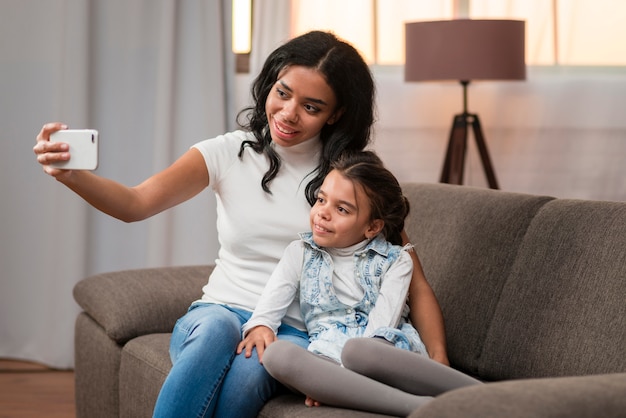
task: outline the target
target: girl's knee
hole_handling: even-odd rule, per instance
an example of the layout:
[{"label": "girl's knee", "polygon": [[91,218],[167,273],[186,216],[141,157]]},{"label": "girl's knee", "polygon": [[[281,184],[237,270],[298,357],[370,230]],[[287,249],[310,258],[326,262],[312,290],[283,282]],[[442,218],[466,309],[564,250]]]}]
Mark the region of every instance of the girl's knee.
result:
[{"label": "girl's knee", "polygon": [[344,346],[341,353],[341,360],[344,367],[353,370],[361,369],[365,367],[370,367],[371,363],[377,358],[380,358],[379,350],[384,349],[385,346],[391,346],[387,341],[381,338],[354,338],[348,340]]},{"label": "girl's knee", "polygon": [[359,343],[357,338],[352,338],[354,339],[349,339],[345,344],[342,350],[342,362],[344,362],[344,357],[348,359],[351,358],[354,353],[358,352],[359,348]]},{"label": "girl's knee", "polygon": [[263,353],[263,364],[266,370],[275,378],[280,379],[280,377],[289,372],[297,360],[297,352],[304,349],[288,341],[277,340],[268,346]]},{"label": "girl's knee", "polygon": [[277,340],[266,347],[266,348],[263,354],[263,363],[267,368],[267,364],[272,364],[280,362],[280,359],[284,359],[289,353],[291,346],[295,345],[287,341]]},{"label": "girl's knee", "polygon": [[341,355],[341,359],[342,363],[345,367],[350,369],[354,366],[353,362],[357,359],[362,356],[363,348],[362,346],[366,339],[362,338],[354,338],[348,340],[345,344],[342,350]]}]

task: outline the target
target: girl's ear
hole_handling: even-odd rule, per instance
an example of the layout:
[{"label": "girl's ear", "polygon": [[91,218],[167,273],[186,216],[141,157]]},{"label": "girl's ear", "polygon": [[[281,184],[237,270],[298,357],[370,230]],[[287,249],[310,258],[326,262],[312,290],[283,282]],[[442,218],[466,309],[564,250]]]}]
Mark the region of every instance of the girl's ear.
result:
[{"label": "girl's ear", "polygon": [[380,233],[384,226],[384,221],[381,219],[373,219],[375,220],[371,221],[369,226],[365,233],[366,238],[370,239],[371,238],[375,237],[376,235]]},{"label": "girl's ear", "polygon": [[339,109],[328,119],[326,123],[329,125],[331,125],[333,124],[340,119],[346,109],[342,108],[340,109]]}]

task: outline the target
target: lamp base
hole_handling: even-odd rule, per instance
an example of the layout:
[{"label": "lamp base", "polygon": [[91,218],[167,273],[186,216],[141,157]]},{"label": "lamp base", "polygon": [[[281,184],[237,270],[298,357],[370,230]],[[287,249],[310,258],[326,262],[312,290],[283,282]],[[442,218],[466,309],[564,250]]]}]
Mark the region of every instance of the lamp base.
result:
[{"label": "lamp base", "polygon": [[498,185],[489,155],[482,131],[478,115],[465,112],[454,116],[453,122],[444,163],[441,175],[440,182],[459,185],[463,184],[464,165],[467,143],[468,125],[472,126],[474,136],[481,159],[484,171],[486,175],[489,187],[493,189],[499,189]]}]

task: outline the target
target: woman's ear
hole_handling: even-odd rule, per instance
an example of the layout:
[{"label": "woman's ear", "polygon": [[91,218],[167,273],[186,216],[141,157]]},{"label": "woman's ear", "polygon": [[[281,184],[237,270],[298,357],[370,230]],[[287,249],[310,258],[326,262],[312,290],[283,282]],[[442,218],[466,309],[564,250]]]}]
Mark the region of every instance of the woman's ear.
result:
[{"label": "woman's ear", "polygon": [[381,219],[373,219],[375,220],[371,221],[369,226],[365,233],[366,238],[370,239],[371,238],[375,237],[376,235],[380,233],[384,226],[384,221]]},{"label": "woman's ear", "polygon": [[340,108],[328,119],[326,123],[329,125],[331,125],[333,124],[340,119],[343,114],[345,110],[344,108]]}]

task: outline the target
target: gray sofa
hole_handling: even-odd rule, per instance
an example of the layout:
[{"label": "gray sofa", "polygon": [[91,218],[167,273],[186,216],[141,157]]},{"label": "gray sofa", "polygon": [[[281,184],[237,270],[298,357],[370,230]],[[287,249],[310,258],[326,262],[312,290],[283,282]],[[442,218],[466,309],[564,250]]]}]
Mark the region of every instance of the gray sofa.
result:
[{"label": "gray sofa", "polygon": [[[626,203],[570,200],[443,184],[404,184],[404,189],[413,207],[406,227],[422,260],[426,275],[440,302],[446,323],[449,358],[452,366],[489,383],[447,392],[414,413],[410,417],[626,417]],[[76,397],[78,417],[150,417],[155,398],[170,367],[168,352],[169,334],[177,318],[184,314],[190,302],[198,298],[211,266],[191,266],[112,272],[87,278],[76,285],[73,295],[83,310],[76,320]],[[329,407],[306,408],[301,396],[283,392],[270,401],[260,413],[260,417],[364,417],[377,415]]]}]

